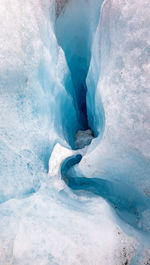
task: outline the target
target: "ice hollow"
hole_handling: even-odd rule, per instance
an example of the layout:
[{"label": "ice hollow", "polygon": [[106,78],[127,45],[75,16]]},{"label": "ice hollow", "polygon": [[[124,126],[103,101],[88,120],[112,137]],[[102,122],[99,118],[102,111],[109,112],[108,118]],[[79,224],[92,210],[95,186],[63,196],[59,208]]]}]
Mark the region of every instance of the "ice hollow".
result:
[{"label": "ice hollow", "polygon": [[[95,91],[93,86],[91,85],[88,89],[87,85],[86,80],[89,68],[91,57],[92,44],[95,31],[99,20],[100,14],[100,9],[102,1],[93,1],[94,7],[93,9],[91,0],[88,2],[84,0],[80,1],[79,0],[75,1],[67,1],[67,4],[64,3],[61,11],[57,17],[56,20],[55,30],[58,43],[64,51],[65,55],[71,75],[73,86],[69,84],[66,85],[66,89],[68,93],[72,96],[73,102],[76,112],[76,114],[79,125],[78,129],[83,130],[92,129],[96,136],[96,124],[94,128],[92,123],[89,122],[87,107],[87,89]],[[60,5],[59,0],[57,4],[57,10]]]}]

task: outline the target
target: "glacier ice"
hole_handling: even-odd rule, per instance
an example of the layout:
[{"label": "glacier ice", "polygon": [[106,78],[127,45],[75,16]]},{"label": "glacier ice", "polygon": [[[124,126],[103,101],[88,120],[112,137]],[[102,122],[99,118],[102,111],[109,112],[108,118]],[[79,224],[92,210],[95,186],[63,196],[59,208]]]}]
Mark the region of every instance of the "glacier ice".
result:
[{"label": "glacier ice", "polygon": [[89,68],[91,56],[91,50],[93,35],[96,29],[98,23],[101,5],[104,0],[94,1],[94,9],[92,1],[78,0],[76,1],[68,1],[68,2],[64,10],[58,17],[56,21],[56,35],[59,44],[65,52],[66,59],[69,67],[72,79],[73,85],[73,92],[69,87],[69,92],[72,96],[77,115],[78,120],[80,125],[80,129],[87,129],[89,128],[87,115],[86,114],[87,110],[86,97],[87,90],[86,79]]},{"label": "glacier ice", "polygon": [[149,16],[150,4],[147,0],[103,0],[40,0],[12,1],[0,1],[1,30],[0,35],[0,177],[0,265],[64,265],[130,265],[140,265],[149,264],[150,256],[150,160],[150,94],[149,89],[150,53],[149,36],[150,20]]}]

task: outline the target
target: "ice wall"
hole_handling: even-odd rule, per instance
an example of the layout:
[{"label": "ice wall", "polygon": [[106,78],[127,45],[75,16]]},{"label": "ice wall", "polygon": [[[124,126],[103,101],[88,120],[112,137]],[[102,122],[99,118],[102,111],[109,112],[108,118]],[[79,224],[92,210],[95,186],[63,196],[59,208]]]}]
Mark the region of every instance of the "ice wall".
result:
[{"label": "ice wall", "polygon": [[[63,51],[58,47],[53,28],[53,24],[55,16],[55,8],[54,1],[28,1],[22,2],[15,0],[13,3],[10,1],[0,3],[1,25],[0,41],[1,45],[0,62],[0,114],[0,163],[1,167],[0,182],[0,201],[22,194],[36,191],[40,185],[41,179],[45,176],[48,169],[48,163],[52,147],[56,141],[60,141],[61,137],[71,143],[73,135],[75,133],[77,125],[75,113],[71,98],[66,92],[64,85],[69,79],[68,69]],[[72,125],[72,136],[68,135],[68,126]],[[64,105],[67,107],[62,111]]]},{"label": "ice wall", "polygon": [[[107,151],[107,147],[113,150],[111,151],[120,154],[123,149],[127,154],[122,158],[124,165],[128,155],[145,162],[147,166],[142,172],[140,185],[145,178],[148,172],[145,173],[149,163],[148,160],[150,155],[149,152],[149,117],[150,107],[148,103],[150,94],[149,93],[149,76],[148,71],[149,59],[149,46],[148,42],[149,26],[148,9],[149,5],[146,0],[144,3],[140,1],[133,1],[130,6],[129,3],[105,1],[103,5],[101,19],[98,26],[93,47],[93,55],[87,79],[87,83],[89,88],[88,93],[88,97],[89,99],[91,94],[90,87],[91,80],[97,80],[97,86],[96,95],[94,99],[97,107],[99,104],[100,95],[105,114],[105,130],[103,138],[97,149],[102,149],[103,144],[108,146],[102,151],[104,155]],[[93,79],[93,73],[95,73],[98,72],[98,78]],[[134,177],[132,175],[131,181]],[[112,160],[114,156],[112,155]]]},{"label": "ice wall", "polygon": [[[122,1],[104,1],[101,12],[101,18],[98,25],[93,46],[92,58],[87,78],[87,85],[88,89],[87,98],[88,110],[92,109],[92,113],[99,117],[97,109],[100,104],[104,110],[104,119],[105,123],[103,137],[101,133],[102,126],[101,128],[101,122],[98,122],[100,135],[92,144],[88,152],[81,161],[79,167],[76,167],[76,173],[79,172],[78,176],[95,177],[97,182],[102,181],[99,187],[97,183],[97,191],[110,202],[113,198],[118,201],[112,204],[116,208],[116,212],[123,220],[137,229],[141,229],[149,233],[150,199],[149,193],[150,189],[150,183],[149,179],[150,171],[150,141],[149,134],[150,122],[149,117],[150,111],[149,96],[150,98],[149,87],[149,27],[150,23],[149,18],[149,12],[150,4],[146,1],[135,1],[131,3]],[[90,85],[95,83],[96,89],[96,96],[90,90]],[[91,106],[92,101],[96,107],[95,113]],[[120,208],[124,200],[126,206],[121,210]],[[118,184],[123,185],[123,189],[118,187]],[[131,216],[128,215],[131,210]]]}]

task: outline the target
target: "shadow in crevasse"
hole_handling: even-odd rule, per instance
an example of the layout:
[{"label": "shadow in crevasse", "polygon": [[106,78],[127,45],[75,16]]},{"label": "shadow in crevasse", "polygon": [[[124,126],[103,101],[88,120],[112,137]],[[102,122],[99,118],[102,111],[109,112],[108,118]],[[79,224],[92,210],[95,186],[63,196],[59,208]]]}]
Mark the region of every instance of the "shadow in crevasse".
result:
[{"label": "shadow in crevasse", "polygon": [[122,182],[116,181],[110,181],[105,179],[95,178],[87,178],[83,176],[78,176],[73,166],[77,164],[81,161],[82,157],[81,155],[76,155],[66,159],[63,163],[61,167],[61,172],[62,178],[68,186],[71,189],[75,192],[79,191],[81,192],[77,194],[86,194],[87,191],[87,196],[89,196],[89,192],[92,194],[102,197],[108,201],[116,211],[119,217],[127,223],[135,228],[140,230],[144,230],[141,223],[142,217],[143,212],[150,207],[150,202],[149,198],[138,192],[128,185]]},{"label": "shadow in crevasse", "polygon": [[[62,1],[56,0],[56,18],[54,27],[55,29],[55,33],[58,44],[62,49],[64,53],[68,67],[68,72],[63,80],[63,84],[67,93],[72,100],[72,105],[69,109],[66,102],[62,104],[62,99],[60,103],[61,123],[65,139],[68,142],[72,149],[77,149],[74,145],[74,140],[78,131],[82,131],[91,130],[94,137],[96,137],[103,132],[105,120],[103,106],[99,103],[96,107],[95,97],[97,82],[97,73],[91,74],[93,75],[92,79],[88,85],[87,80],[91,63],[94,37],[100,18],[100,11],[103,0],[96,0],[93,7],[92,1],[79,0],[73,1],[64,0]],[[75,113],[75,118],[73,114],[73,113]]]}]

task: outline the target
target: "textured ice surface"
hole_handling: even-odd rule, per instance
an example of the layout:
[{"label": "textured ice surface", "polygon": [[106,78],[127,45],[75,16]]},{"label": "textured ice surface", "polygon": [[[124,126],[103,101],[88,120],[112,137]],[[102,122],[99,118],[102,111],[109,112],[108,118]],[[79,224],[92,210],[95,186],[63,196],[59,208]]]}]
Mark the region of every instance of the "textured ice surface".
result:
[{"label": "textured ice surface", "polygon": [[[147,54],[149,53],[148,35],[149,35],[149,16],[148,9],[150,4],[146,1],[132,1],[131,6],[128,2],[116,1],[115,2],[107,1],[103,4],[101,20],[95,37],[95,41],[93,47],[93,55],[87,80],[88,85],[93,77],[94,68],[100,69],[98,84],[96,92],[95,103],[97,106],[99,103],[99,95],[101,95],[101,100],[105,113],[105,130],[101,144],[96,140],[91,147],[90,151],[85,160],[89,165],[87,170],[90,177],[91,171],[93,175],[109,179],[121,180],[130,184],[143,194],[145,189],[149,189],[149,178],[150,168],[149,159],[150,155],[149,150],[150,142],[149,134],[150,122],[149,118],[150,110],[149,97],[150,99],[149,80],[149,74],[144,68],[148,67],[149,63]],[[98,55],[101,59],[99,64],[95,61],[98,44],[100,47]],[[101,127],[99,129],[101,135]],[[84,158],[82,163],[84,166]]]},{"label": "textured ice surface", "polygon": [[[150,19],[149,15],[150,3],[146,0],[107,0],[103,2],[98,0],[66,1],[32,0],[24,1],[16,0],[12,1],[8,0],[0,2],[0,125],[0,265],[89,265],[140,265],[149,264],[150,256],[150,241],[149,237],[150,229],[150,139],[149,135],[150,125],[150,91],[149,87],[150,79],[149,75],[150,55],[149,35]],[[81,107],[81,100],[72,95],[77,81],[85,82],[86,74],[87,104],[87,112],[89,125],[97,138],[92,140],[89,147],[73,151],[68,143],[74,148],[75,134],[80,129],[77,105]],[[78,148],[83,146],[91,136],[86,137],[80,132],[78,136]]]},{"label": "textured ice surface", "polygon": [[[130,1],[104,1],[101,13],[101,19],[98,26],[93,46],[93,53],[87,80],[87,86],[95,85],[96,89],[96,95],[93,99],[94,103],[97,107],[92,110],[99,120],[98,106],[101,106],[100,112],[102,116],[104,111],[104,122],[99,121],[99,139],[95,139],[92,143],[87,154],[82,159],[79,166],[76,170],[82,176],[97,179],[100,186],[96,190],[114,206],[119,217],[123,220],[137,229],[145,231],[148,235],[150,231],[150,202],[149,197],[150,183],[149,179],[150,173],[150,140],[149,135],[150,125],[150,121],[149,117],[150,113],[149,64],[149,25],[150,27],[149,13],[150,5],[148,1]],[[142,254],[142,246],[137,255],[137,257],[133,260],[133,264],[145,264],[140,258]],[[89,111],[91,111],[92,92],[89,88],[88,93]],[[143,239],[146,247],[149,241],[149,239]]]},{"label": "textured ice surface", "polygon": [[[0,36],[1,49],[0,58],[1,63],[0,66],[0,113],[0,155],[1,172],[0,185],[0,202],[8,198],[6,197],[12,197],[18,194],[26,193],[39,188],[40,181],[44,176],[48,168],[48,163],[53,144],[62,134],[67,138],[67,126],[72,123],[74,134],[76,129],[76,119],[71,97],[66,92],[64,87],[65,79],[69,79],[68,69],[62,49],[58,45],[53,30],[53,26],[52,22],[53,18],[51,3],[48,1],[37,1],[36,4],[32,1],[27,1],[22,5],[19,1],[15,0],[12,5],[11,1],[0,3],[1,21],[1,26],[2,30]],[[62,113],[62,106],[66,105],[65,109]],[[51,11],[49,15],[49,8]],[[57,116],[57,123],[55,118]]]}]

